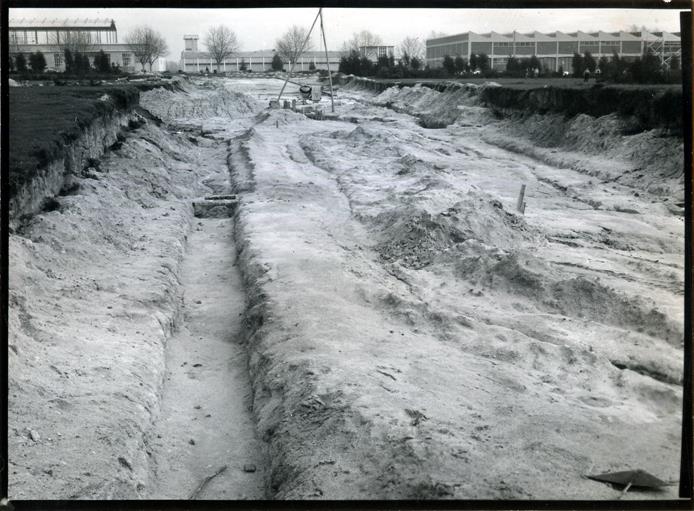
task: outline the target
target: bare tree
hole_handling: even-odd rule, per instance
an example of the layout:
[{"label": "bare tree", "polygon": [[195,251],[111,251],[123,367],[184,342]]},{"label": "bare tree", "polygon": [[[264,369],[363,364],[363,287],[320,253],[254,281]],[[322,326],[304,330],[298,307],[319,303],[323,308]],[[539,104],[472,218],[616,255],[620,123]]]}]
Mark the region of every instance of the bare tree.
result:
[{"label": "bare tree", "polygon": [[217,70],[221,72],[221,66],[225,59],[231,56],[239,50],[239,44],[235,33],[227,27],[221,25],[219,26],[210,28],[205,38],[204,42],[210,55],[217,64]]},{"label": "bare tree", "polygon": [[361,48],[366,47],[363,54],[367,57],[374,57],[378,55],[374,47],[383,45],[381,37],[367,30],[362,30],[364,31],[354,33],[351,39],[348,40],[343,47],[343,52],[346,48],[347,52],[355,51],[361,53]]},{"label": "bare tree", "polygon": [[647,32],[651,33],[656,32],[660,32],[663,31],[656,27],[652,28],[649,28],[644,25],[638,26],[632,23],[626,31],[627,32]]},{"label": "bare tree", "polygon": [[399,51],[402,60],[404,64],[409,66],[410,62],[415,58],[421,61],[424,55],[425,49],[424,45],[418,37],[407,37],[400,42]]},{"label": "bare tree", "polygon": [[[302,50],[302,45],[306,39],[308,34],[308,30],[304,28],[293,25],[281,38],[276,41],[276,50],[278,54],[286,59],[291,63],[296,62]],[[313,45],[309,38],[302,51],[308,51],[312,49]]]},{"label": "bare tree", "polygon": [[81,54],[85,54],[92,51],[96,51],[96,46],[91,41],[90,35],[88,32],[72,30],[70,31],[60,31],[50,37],[50,43],[59,46],[63,52],[66,50],[73,54],[79,53]]},{"label": "bare tree", "polygon": [[145,69],[145,64],[149,64],[150,71],[151,73],[153,63],[159,58],[168,54],[168,47],[166,42],[160,34],[147,26],[134,28],[126,37],[126,42],[135,56],[135,59],[141,64],[143,72]]}]

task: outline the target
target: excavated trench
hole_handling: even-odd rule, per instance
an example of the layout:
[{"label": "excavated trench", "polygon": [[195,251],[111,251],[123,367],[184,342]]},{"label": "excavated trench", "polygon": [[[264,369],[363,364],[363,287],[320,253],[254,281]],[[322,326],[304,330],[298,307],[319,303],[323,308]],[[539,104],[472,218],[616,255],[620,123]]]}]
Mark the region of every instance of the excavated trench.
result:
[{"label": "excavated trench", "polygon": [[[245,298],[241,279],[236,263],[232,218],[198,218],[188,240],[180,277],[183,290],[182,320],[175,334],[167,342],[166,362],[167,370],[162,393],[161,412],[155,420],[149,442],[155,480],[150,499],[264,499],[264,456],[262,443],[255,434],[255,425],[250,412],[250,384],[248,379],[246,353],[241,342]],[[206,485],[202,486],[207,478],[215,475]]]},{"label": "excavated trench", "polygon": [[[180,129],[157,116],[156,102],[143,96],[139,110],[102,121],[75,142],[88,157],[63,171],[62,162],[55,162],[52,180],[37,181],[24,201],[37,211],[23,217],[10,235],[9,380],[9,493],[12,498],[55,499],[260,499],[265,497],[265,449],[256,435],[251,408],[244,329],[245,293],[237,267],[232,214],[236,202],[228,194],[227,140],[234,137]],[[244,114],[230,120],[245,126]],[[204,123],[218,113],[207,111]],[[196,108],[209,107],[209,103],[198,102]],[[225,106],[223,116],[234,117]]]},{"label": "excavated trench", "polygon": [[[606,321],[591,299],[619,281],[621,294],[638,292],[615,278],[602,285],[565,271],[579,264],[555,260],[555,248],[534,238],[569,233],[586,253],[607,267],[627,272],[626,255],[602,248],[608,227],[588,232],[591,214],[614,229],[608,213],[629,206],[620,187],[598,196],[608,206],[589,208],[574,188],[587,195],[583,167],[568,178],[535,161],[500,149],[507,141],[493,130],[472,138],[465,128],[485,123],[489,114],[465,91],[402,90],[376,100],[347,94],[346,114],[367,117],[358,128],[347,122],[317,124],[289,111],[258,114],[262,106],[240,91],[273,85],[260,80],[237,90],[227,82],[202,83],[178,92],[154,90],[142,94],[142,105],[157,121],[138,126],[102,158],[101,169],[11,237],[12,278],[10,328],[16,335],[10,358],[11,487],[17,497],[69,498],[227,499],[302,498],[614,498],[613,492],[579,477],[593,464],[616,469],[631,460],[648,459],[671,480],[673,448],[657,450],[646,439],[673,446],[678,425],[673,410],[680,406],[677,327],[671,343],[630,320],[644,310],[623,305],[624,324]],[[509,209],[517,190],[506,179],[537,179],[527,217],[521,218]],[[665,253],[635,226],[621,235],[645,253],[677,263],[677,254]],[[428,132],[417,127],[445,112],[455,127]],[[589,220],[556,219],[553,201]],[[674,222],[656,207],[636,199],[639,207],[658,213],[675,239]],[[663,331],[672,321],[653,309],[653,325]],[[522,243],[545,250],[541,255],[517,252]],[[664,282],[679,289],[679,273],[663,274]],[[663,351],[652,365],[645,363],[652,345]],[[51,309],[45,307],[57,293],[67,298]],[[651,276],[636,264],[639,286]],[[381,106],[402,112],[391,119]],[[51,372],[34,361],[51,360]],[[426,110],[447,96],[450,102]],[[571,301],[582,290],[585,300]]]},{"label": "excavated trench", "polygon": [[[266,447],[257,434],[253,415],[244,327],[246,300],[244,286],[237,262],[233,214],[238,204],[236,195],[229,195],[229,173],[227,165],[227,137],[201,130],[188,138],[201,151],[209,150],[213,170],[199,179],[211,193],[193,200],[192,207],[195,218],[186,242],[186,252],[181,265],[180,279],[182,298],[181,321],[166,347],[166,374],[162,388],[160,414],[154,418],[152,430],[147,434],[152,475],[148,499],[254,500],[266,498]],[[203,121],[218,114],[217,107],[211,112],[209,103],[197,98],[190,105],[171,102],[163,117],[171,119],[171,109],[181,118],[202,116]],[[233,117],[233,97],[222,96],[221,108],[224,116]],[[179,124],[170,126],[171,130],[192,131]]]}]

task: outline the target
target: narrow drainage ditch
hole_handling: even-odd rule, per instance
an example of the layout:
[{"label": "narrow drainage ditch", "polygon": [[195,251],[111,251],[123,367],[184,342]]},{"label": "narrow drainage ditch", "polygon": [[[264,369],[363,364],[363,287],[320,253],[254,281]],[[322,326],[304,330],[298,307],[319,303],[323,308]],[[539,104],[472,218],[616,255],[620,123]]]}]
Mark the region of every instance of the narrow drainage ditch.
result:
[{"label": "narrow drainage ditch", "polygon": [[265,499],[265,473],[264,444],[256,435],[255,424],[251,411],[251,390],[247,368],[247,355],[240,341],[245,300],[242,281],[236,262],[233,219],[230,214],[235,204],[234,196],[212,196],[194,203],[196,215],[194,227],[189,237],[181,274],[184,296],[181,328],[167,343],[166,372],[160,412],[148,441],[153,477],[149,499]]}]

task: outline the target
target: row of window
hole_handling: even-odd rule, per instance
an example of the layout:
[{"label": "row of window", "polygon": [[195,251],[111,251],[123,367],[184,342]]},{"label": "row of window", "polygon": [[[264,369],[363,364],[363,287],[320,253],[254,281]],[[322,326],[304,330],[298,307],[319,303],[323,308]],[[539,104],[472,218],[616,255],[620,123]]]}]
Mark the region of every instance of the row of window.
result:
[{"label": "row of window", "polygon": [[109,30],[82,31],[70,30],[26,30],[10,29],[9,34],[9,38],[10,44],[24,45],[51,44],[60,44],[61,41],[78,36],[93,44],[117,44],[117,35],[115,31]]},{"label": "row of window", "polygon": [[[491,43],[471,43],[470,53],[484,53],[490,55],[509,55],[513,53],[517,55],[530,55],[534,53],[540,55],[584,53],[589,52],[596,55],[610,55],[614,53],[631,54],[640,54],[643,50],[640,42],[632,41],[626,41],[620,44],[613,44],[599,45],[582,43],[579,48],[578,42],[559,42],[559,44],[551,42],[538,42],[536,47],[516,44],[515,48],[511,45],[495,42],[492,49]],[[440,58],[446,55],[468,55],[467,43],[445,45],[426,48],[426,58]],[[674,53],[680,50],[680,43],[653,46],[652,47],[656,53],[663,51],[667,53]]]},{"label": "row of window", "polygon": [[[63,53],[56,53],[53,55],[55,67],[61,67],[64,63],[64,57]],[[132,63],[132,58],[131,60],[132,55],[128,53],[124,53],[121,55],[123,67],[129,67]],[[111,56],[108,54],[106,54],[110,61]]]}]

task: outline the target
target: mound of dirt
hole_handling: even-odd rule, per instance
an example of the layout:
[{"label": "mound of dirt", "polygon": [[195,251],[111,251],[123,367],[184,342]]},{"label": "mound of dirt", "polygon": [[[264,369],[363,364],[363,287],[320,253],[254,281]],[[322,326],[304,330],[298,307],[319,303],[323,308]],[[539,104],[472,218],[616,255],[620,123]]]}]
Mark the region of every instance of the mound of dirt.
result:
[{"label": "mound of dirt", "polygon": [[[516,114],[497,124],[493,132],[488,130],[483,134],[484,141],[539,158],[552,165],[565,166],[608,180],[616,180],[620,183],[658,194],[679,196],[683,187],[683,142],[681,138],[669,135],[661,129],[654,129],[633,134],[635,121],[613,113],[597,118],[582,113],[569,119],[559,114]],[[560,149],[560,152],[544,150],[545,148]],[[523,144],[522,139],[528,140],[531,144]]]},{"label": "mound of dirt", "polygon": [[538,309],[570,317],[587,319],[601,323],[634,330],[649,336],[662,339],[674,346],[679,346],[683,337],[681,326],[656,309],[646,298],[626,295],[596,281],[581,276],[568,278],[553,270],[549,265],[530,254],[520,251],[507,252],[468,243],[461,252],[466,255],[455,263],[456,275],[469,281],[474,285],[521,296],[532,301]]},{"label": "mound of dirt", "polygon": [[433,171],[433,163],[426,161],[411,154],[406,154],[398,159],[397,163],[401,165],[401,169],[396,173],[399,175],[406,175],[416,173],[427,173]]},{"label": "mound of dirt", "polygon": [[240,92],[219,88],[209,91],[193,91],[188,94],[183,94],[166,90],[161,87],[141,94],[141,103],[146,104],[149,111],[168,123],[175,123],[179,121],[188,121],[193,118],[202,119],[216,117],[236,118],[249,115],[260,109],[261,104],[251,96]]},{"label": "mound of dirt", "polygon": [[473,118],[482,115],[486,115],[487,110],[469,110],[465,107],[479,107],[477,96],[480,87],[469,84],[451,84],[447,86],[441,92],[417,83],[414,87],[391,87],[383,92],[372,101],[376,104],[389,107],[397,111],[408,113],[419,117],[422,126],[429,128],[443,128],[461,119],[463,123],[477,122],[469,118],[471,113]]},{"label": "mound of dirt", "polygon": [[382,241],[377,248],[381,258],[388,262],[397,261],[409,268],[419,269],[431,264],[437,255],[450,250],[468,240],[475,240],[490,246],[504,248],[518,247],[528,243],[539,243],[543,237],[534,229],[528,226],[521,216],[505,210],[501,202],[484,193],[469,191],[464,199],[445,211],[435,214],[423,210],[409,211],[404,208],[399,208],[377,215],[373,221],[381,227]]}]

